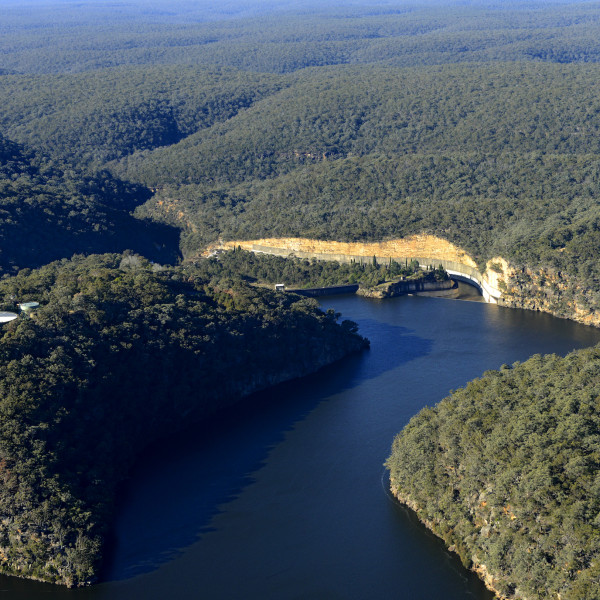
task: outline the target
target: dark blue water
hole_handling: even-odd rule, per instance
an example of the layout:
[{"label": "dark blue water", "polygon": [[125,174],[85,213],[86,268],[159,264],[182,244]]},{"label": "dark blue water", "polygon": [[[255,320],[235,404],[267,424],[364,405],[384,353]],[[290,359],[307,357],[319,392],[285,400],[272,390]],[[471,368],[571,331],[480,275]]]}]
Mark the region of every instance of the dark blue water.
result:
[{"label": "dark blue water", "polygon": [[86,600],[157,599],[331,600],[395,598],[410,600],[489,600],[493,596],[405,509],[390,498],[384,464],[394,436],[414,414],[486,370],[540,353],[563,353],[600,342],[600,331],[533,312],[504,309],[486,304],[416,297],[371,301],[352,296],[324,299],[323,304],[358,322],[362,333],[372,340],[371,350],[342,361],[305,380],[293,382],[254,397],[247,408],[233,410],[208,424],[149,449],[122,492],[105,583],[83,590],[70,590],[9,578],[0,578],[0,589],[6,597]]}]

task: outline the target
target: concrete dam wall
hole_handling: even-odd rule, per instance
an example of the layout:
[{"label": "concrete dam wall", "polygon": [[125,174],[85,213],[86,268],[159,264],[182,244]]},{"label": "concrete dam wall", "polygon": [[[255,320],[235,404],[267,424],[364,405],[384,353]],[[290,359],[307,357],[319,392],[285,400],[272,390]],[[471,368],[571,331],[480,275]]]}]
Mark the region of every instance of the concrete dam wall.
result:
[{"label": "concrete dam wall", "polygon": [[419,235],[407,238],[378,243],[348,243],[296,238],[278,238],[228,242],[218,245],[217,248],[230,249],[239,246],[248,251],[286,257],[293,256],[297,258],[336,261],[343,263],[370,263],[374,259],[381,264],[394,260],[400,264],[417,260],[422,268],[442,266],[452,278],[475,286],[489,303],[497,303],[503,294],[497,284],[497,278],[492,278],[480,272],[474,260],[463,251],[446,240],[426,235]]}]

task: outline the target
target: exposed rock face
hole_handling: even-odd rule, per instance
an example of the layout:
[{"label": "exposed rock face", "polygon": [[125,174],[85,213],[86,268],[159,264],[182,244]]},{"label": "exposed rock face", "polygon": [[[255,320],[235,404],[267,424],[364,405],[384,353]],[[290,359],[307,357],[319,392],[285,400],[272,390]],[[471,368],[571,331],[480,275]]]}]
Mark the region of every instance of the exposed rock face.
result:
[{"label": "exposed rock face", "polygon": [[520,269],[512,268],[507,270],[504,281],[504,289],[500,303],[504,306],[546,312],[558,317],[571,319],[586,325],[600,327],[600,314],[595,308],[598,304],[598,294],[594,290],[583,288],[576,280],[565,273],[549,268],[540,268],[534,269],[526,267]]},{"label": "exposed rock face", "polygon": [[418,280],[414,281],[406,280],[408,281],[389,282],[378,286],[374,288],[359,288],[357,294],[367,297],[374,298],[385,298],[398,296],[413,293],[434,291],[447,290],[452,289],[455,284],[452,280],[440,281],[438,282]]},{"label": "exposed rock face", "polygon": [[485,281],[494,289],[502,291],[506,289],[508,280],[514,273],[514,269],[503,257],[496,257],[489,260],[486,264],[486,268],[484,274]]},{"label": "exposed rock face", "polygon": [[273,248],[286,250],[287,254],[294,253],[305,253],[317,255],[331,255],[331,260],[336,260],[338,256],[362,257],[370,259],[374,256],[378,258],[392,258],[396,257],[411,258],[418,258],[427,257],[433,261],[440,260],[452,261],[466,265],[473,268],[477,268],[476,262],[461,249],[446,240],[431,235],[419,234],[410,237],[371,243],[347,242],[316,240],[301,238],[267,238],[255,240],[237,241],[229,241],[217,246],[226,249],[232,249],[238,246],[250,251],[260,251],[260,247]]},{"label": "exposed rock face", "polygon": [[[479,287],[487,302],[497,303],[502,293],[497,287],[497,279],[505,277],[501,268],[498,277],[488,277],[487,273],[480,272],[474,259],[461,249],[448,241],[432,235],[422,234],[375,243],[341,242],[314,240],[302,238],[270,238],[241,241],[230,241],[210,246],[204,253],[209,255],[217,249],[232,249],[238,246],[248,251],[271,254],[285,257],[293,255],[299,258],[314,258],[320,260],[335,260],[341,262],[365,262],[376,258],[380,263],[393,258],[400,262],[407,260],[416,260],[422,265],[435,266],[442,265],[452,276],[456,274],[462,275],[464,280],[469,281]],[[493,266],[498,269],[498,265],[508,268],[506,261],[500,258]]]},{"label": "exposed rock face", "polygon": [[568,318],[587,325],[600,326],[600,313],[594,309],[600,302],[600,296],[592,290],[583,288],[573,277],[550,268],[531,268],[526,266],[516,267],[502,257],[494,257],[487,262],[484,271],[479,270],[474,259],[461,249],[448,241],[432,235],[421,234],[377,243],[340,242],[294,238],[267,238],[255,240],[230,241],[208,247],[206,255],[219,248],[230,249],[239,246],[249,251],[270,253],[281,256],[295,255],[301,257],[348,262],[352,260],[371,260],[373,256],[382,261],[389,258],[404,259],[420,259],[429,264],[442,264],[449,270],[455,269],[467,273],[482,289],[486,301],[508,307],[541,311],[563,318]]}]

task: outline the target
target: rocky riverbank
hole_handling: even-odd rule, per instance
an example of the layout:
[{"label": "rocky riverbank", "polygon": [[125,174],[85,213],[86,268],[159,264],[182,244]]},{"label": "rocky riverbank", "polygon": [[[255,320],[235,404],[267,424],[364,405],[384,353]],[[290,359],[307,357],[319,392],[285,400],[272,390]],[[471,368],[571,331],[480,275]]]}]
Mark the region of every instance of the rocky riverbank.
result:
[{"label": "rocky riverbank", "polygon": [[[488,260],[484,267],[478,266],[475,260],[460,248],[439,237],[423,234],[377,243],[349,243],[299,238],[272,238],[229,241],[215,244],[206,249],[205,254],[209,255],[219,248],[232,249],[238,246],[250,251],[286,257],[290,255],[300,258],[346,262],[359,262],[395,260],[402,261],[418,260],[421,265],[441,265],[450,272],[462,273],[467,276],[464,280],[470,280],[481,288],[486,301],[508,307],[542,311],[561,318],[567,318],[587,325],[600,326],[600,311],[596,309],[600,301],[595,290],[584,288],[574,277],[550,267],[534,267],[512,264],[502,257],[498,256]],[[377,291],[363,294],[372,297],[385,297],[386,291],[381,294]]]},{"label": "rocky riverbank", "polygon": [[[422,524],[429,530],[442,540],[446,541],[445,537],[443,532],[437,523],[422,516],[423,512],[416,502],[410,498],[409,494],[404,494],[397,488],[393,479],[390,479],[390,487],[392,495],[400,502],[412,510],[417,516]],[[497,580],[489,571],[486,565],[479,562],[473,557],[469,563],[465,565],[477,574],[484,583],[486,587],[496,595],[499,600],[514,600],[502,594],[497,587]],[[454,544],[449,544],[448,550],[459,555],[464,564],[465,562]],[[519,600],[529,600],[520,595]]]},{"label": "rocky riverbank", "polygon": [[372,288],[361,287],[357,290],[357,294],[365,297],[381,299],[423,292],[434,292],[452,290],[457,288],[456,283],[450,279],[439,281],[432,281],[420,279],[414,280],[406,280],[387,282]]}]

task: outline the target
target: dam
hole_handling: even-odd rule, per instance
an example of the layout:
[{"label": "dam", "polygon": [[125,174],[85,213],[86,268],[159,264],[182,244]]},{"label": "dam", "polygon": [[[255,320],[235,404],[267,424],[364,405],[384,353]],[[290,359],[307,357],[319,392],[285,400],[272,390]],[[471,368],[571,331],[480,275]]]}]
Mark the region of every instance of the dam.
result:
[{"label": "dam", "polygon": [[380,265],[393,260],[401,264],[417,261],[421,268],[437,267],[441,265],[452,279],[466,283],[477,288],[487,303],[498,304],[502,294],[496,281],[497,277],[490,277],[489,272],[481,273],[474,260],[463,251],[446,240],[427,235],[419,235],[408,238],[378,243],[347,243],[296,238],[279,238],[226,242],[218,245],[222,249],[232,249],[238,246],[248,251],[284,257],[294,257],[304,259],[315,259],[321,261],[336,261],[342,263],[366,263],[376,260]]}]

